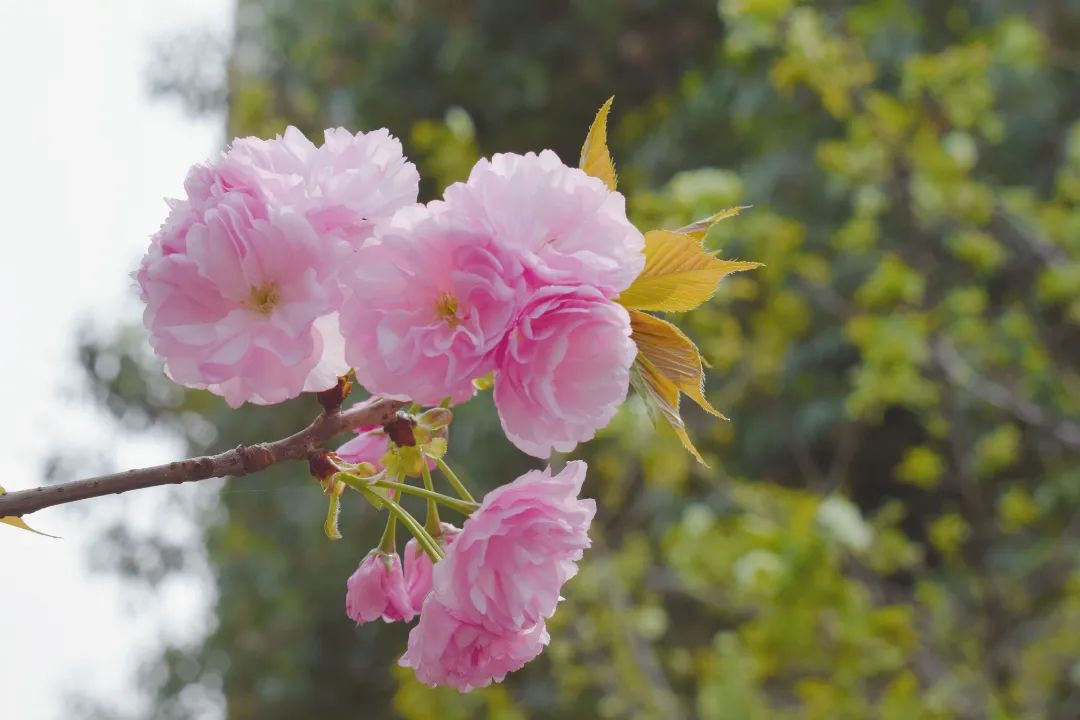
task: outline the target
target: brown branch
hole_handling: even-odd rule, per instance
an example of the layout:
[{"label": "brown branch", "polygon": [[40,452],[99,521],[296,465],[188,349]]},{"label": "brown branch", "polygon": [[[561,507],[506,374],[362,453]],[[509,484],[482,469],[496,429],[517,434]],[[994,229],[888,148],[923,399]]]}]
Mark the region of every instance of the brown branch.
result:
[{"label": "brown branch", "polygon": [[44,508],[110,494],[116,494],[138,489],[229,476],[237,477],[261,471],[277,463],[289,460],[304,460],[326,440],[362,425],[381,425],[390,421],[406,403],[379,398],[373,398],[343,411],[323,413],[304,429],[288,437],[270,442],[238,447],[217,455],[193,458],[175,462],[59,484],[0,494],[0,517],[25,515]]}]

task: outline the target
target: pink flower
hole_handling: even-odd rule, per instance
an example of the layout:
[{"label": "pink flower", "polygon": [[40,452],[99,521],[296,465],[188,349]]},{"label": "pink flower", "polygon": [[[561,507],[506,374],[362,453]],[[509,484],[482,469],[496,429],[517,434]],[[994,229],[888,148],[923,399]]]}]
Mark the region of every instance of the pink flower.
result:
[{"label": "pink flower", "polygon": [[504,680],[505,674],[518,670],[538,655],[549,641],[544,621],[554,613],[563,584],[577,572],[576,562],[590,543],[587,531],[596,510],[594,501],[577,499],[587,470],[584,462],[574,461],[554,478],[549,471],[532,471],[489,493],[447,548],[446,557],[432,568],[431,590],[424,601],[418,625],[410,632],[408,648],[398,664],[414,669],[419,680],[430,685],[450,685],[463,692]]},{"label": "pink flower", "polygon": [[[412,607],[416,613],[420,613],[424,602],[432,589],[434,562],[414,538],[407,542],[404,553],[404,579],[407,591]],[[448,548],[461,530],[447,523],[441,523],[441,544],[443,548]]]},{"label": "pink flower", "polygon": [[319,236],[301,215],[268,206],[245,194],[228,192],[185,227],[182,237],[157,237],[137,276],[146,305],[144,316],[155,352],[165,359],[168,376],[183,385],[213,390],[235,408],[246,401],[263,404],[278,403],[308,389],[326,389],[345,368],[340,354],[328,351],[338,345],[332,315],[341,299],[334,277],[342,247]]},{"label": "pink flower", "polygon": [[379,425],[368,425],[356,428],[356,436],[346,442],[337,449],[336,454],[342,459],[352,464],[369,463],[377,468],[381,468],[381,460],[387,451],[390,442],[389,438]]},{"label": "pink flower", "polygon": [[358,250],[347,281],[347,296],[341,312],[341,329],[346,341],[346,358],[355,370],[358,381],[372,393],[433,405],[449,395],[457,403],[474,395],[472,381],[494,369],[495,352],[514,319],[524,293],[523,269],[515,257],[484,237],[452,223],[444,211],[420,206],[400,211],[390,223],[377,229],[375,240]]},{"label": "pink flower", "polygon": [[627,220],[624,197],[620,193],[611,191],[601,181],[562,163],[554,152],[546,150],[537,155],[495,154],[490,161],[482,159],[476,164],[466,182],[453,184],[445,193],[446,204],[459,223],[519,254],[535,278],[534,286],[549,284],[593,285],[611,299],[631,284],[644,267],[644,236]]},{"label": "pink flower", "polygon": [[494,399],[505,434],[520,449],[537,457],[548,457],[553,449],[564,452],[572,450],[577,443],[591,439],[597,430],[608,424],[627,395],[631,367],[636,356],[627,310],[588,287],[547,287],[536,292],[521,313],[514,330],[509,333],[499,357],[495,379]]},{"label": "pink flower", "polygon": [[554,613],[563,584],[577,573],[576,562],[590,543],[587,532],[595,512],[595,501],[578,499],[587,468],[583,461],[574,461],[553,478],[549,469],[528,472],[515,480],[488,493],[477,510],[471,514],[444,558],[434,567],[432,597],[463,622],[482,626],[495,633],[503,634],[530,630]]},{"label": "pink flower", "polygon": [[353,135],[341,129],[327,131],[325,144],[318,148],[293,127],[275,139],[239,138],[214,164],[193,166],[185,182],[186,199],[169,201],[170,214],[152,243],[136,274],[140,295],[147,305],[144,317],[155,351],[166,360],[166,372],[178,383],[217,392],[235,407],[245,402],[272,404],[304,392],[328,389],[347,368],[336,312],[340,303],[339,268],[351,259],[354,249],[371,237],[375,225],[388,219],[396,209],[415,202],[418,182],[416,168],[402,157],[400,143],[385,130]]},{"label": "pink flower", "polygon": [[353,134],[342,128],[325,130],[324,140],[308,170],[308,197],[317,199],[309,205],[307,216],[319,231],[338,228],[348,232],[356,239],[365,239],[371,236],[376,226],[389,220],[398,209],[416,204],[419,184],[419,174],[414,164],[405,160],[401,143],[385,129]]},{"label": "pink flower", "polygon": [[347,582],[346,607],[347,616],[359,624],[373,621],[380,617],[386,622],[411,620],[415,615],[406,591],[400,558],[397,554],[386,554],[374,549],[367,555]]},{"label": "pink flower", "polygon": [[429,686],[449,685],[463,692],[501,682],[509,672],[518,670],[538,655],[550,639],[542,620],[525,629],[492,631],[480,625],[460,620],[433,595],[425,602],[418,625],[410,632],[407,652],[398,660],[401,666],[413,668],[418,679]]},{"label": "pink flower", "polygon": [[207,193],[213,195],[220,188],[250,192],[275,204],[291,207],[304,215],[320,234],[336,233],[357,247],[372,236],[375,225],[390,220],[395,210],[416,203],[419,176],[415,166],[405,160],[400,142],[385,129],[353,134],[341,127],[324,131],[324,144],[318,148],[298,130],[290,126],[283,135],[271,140],[249,137],[235,140],[216,168],[218,174]]}]

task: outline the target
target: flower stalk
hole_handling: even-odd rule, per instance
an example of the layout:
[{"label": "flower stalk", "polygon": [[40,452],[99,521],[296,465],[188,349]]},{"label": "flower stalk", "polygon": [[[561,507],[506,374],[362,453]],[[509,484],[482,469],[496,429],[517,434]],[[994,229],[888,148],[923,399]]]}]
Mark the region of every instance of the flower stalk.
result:
[{"label": "flower stalk", "polygon": [[480,505],[476,503],[458,499],[450,496],[423,488],[389,480],[379,480],[372,484],[377,488],[389,489],[426,498],[431,502],[441,504],[466,516],[472,513]]},{"label": "flower stalk", "polygon": [[[427,498],[425,528],[437,541],[441,535],[441,523],[439,518],[437,502],[430,494]],[[429,492],[434,493],[434,486],[429,466],[428,467],[427,458],[421,455],[421,471],[424,487]]]},{"label": "flower stalk", "polygon": [[463,500],[476,506],[476,501],[455,473],[453,472],[442,458],[435,458],[437,466]]}]

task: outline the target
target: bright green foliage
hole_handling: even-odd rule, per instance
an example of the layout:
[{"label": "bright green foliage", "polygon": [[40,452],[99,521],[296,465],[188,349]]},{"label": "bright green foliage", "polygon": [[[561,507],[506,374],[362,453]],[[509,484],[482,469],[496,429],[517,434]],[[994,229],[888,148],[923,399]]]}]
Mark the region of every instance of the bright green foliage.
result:
[{"label": "bright green foliage", "polygon": [[[148,681],[161,698],[154,717],[186,717],[184,686],[219,687],[231,718],[580,718],[1072,720],[1080,703],[1080,62],[1080,3],[1074,0],[1005,3],[988,0],[719,0],[470,3],[242,0],[229,116],[231,133],[274,133],[291,121],[310,133],[330,124],[392,127],[426,174],[425,196],[466,175],[475,154],[552,147],[573,166],[595,107],[616,94],[607,132],[631,212],[641,228],[676,229],[725,207],[754,207],[709,229],[704,245],[724,258],[754,259],[766,267],[726,278],[708,304],[677,318],[708,364],[707,400],[733,419],[726,424],[692,408],[682,418],[709,468],[696,464],[667,427],[653,427],[641,402],[632,398],[608,429],[577,453],[591,463],[586,490],[600,503],[594,542],[550,627],[553,642],[543,656],[502,686],[467,696],[425,689],[394,665],[407,628],[381,625],[352,630],[341,609],[345,579],[379,533],[365,508],[344,506],[336,544],[322,537],[325,497],[296,467],[226,486],[218,514],[201,515],[218,590],[216,629],[197,647],[170,651]],[[135,333],[112,348],[85,348],[88,368],[100,352],[120,353],[120,374],[102,379],[101,398],[126,419],[170,422],[188,434],[194,452],[284,434],[315,412],[314,402],[234,413],[203,393],[178,393],[145,358],[144,337]],[[450,455],[480,487],[511,479],[528,463],[502,440],[487,394],[456,410]],[[219,433],[209,442],[193,414],[209,420]]]}]

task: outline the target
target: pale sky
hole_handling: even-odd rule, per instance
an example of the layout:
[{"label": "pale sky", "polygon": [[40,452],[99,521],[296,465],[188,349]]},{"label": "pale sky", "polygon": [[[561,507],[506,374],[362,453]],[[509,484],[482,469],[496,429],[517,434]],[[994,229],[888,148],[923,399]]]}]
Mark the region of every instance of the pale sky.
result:
[{"label": "pale sky", "polygon": [[[103,328],[137,319],[139,310],[128,276],[166,212],[162,197],[179,195],[186,166],[211,156],[222,145],[220,118],[187,118],[175,104],[148,98],[145,73],[153,43],[175,31],[204,26],[229,36],[232,0],[0,0],[0,200],[2,245],[9,253],[0,260],[0,404],[0,483],[10,491],[40,484],[42,462],[58,440],[65,447],[112,454],[122,467],[174,460],[178,445],[167,437],[126,438],[77,392],[79,378],[74,356],[76,327],[88,319]],[[0,525],[0,715],[15,720],[65,720],[65,698],[80,693],[130,710],[139,707],[133,684],[141,660],[151,656],[161,637],[180,640],[197,637],[206,628],[211,589],[199,574],[164,586],[157,595],[135,594],[114,577],[90,572],[86,558],[97,528],[121,514],[143,527],[161,524],[182,535],[191,529],[167,515],[158,490],[147,490],[137,498],[103,498],[82,503],[87,512],[51,508],[28,517],[29,522],[64,539],[54,541]],[[207,718],[222,716],[212,708]]]}]

